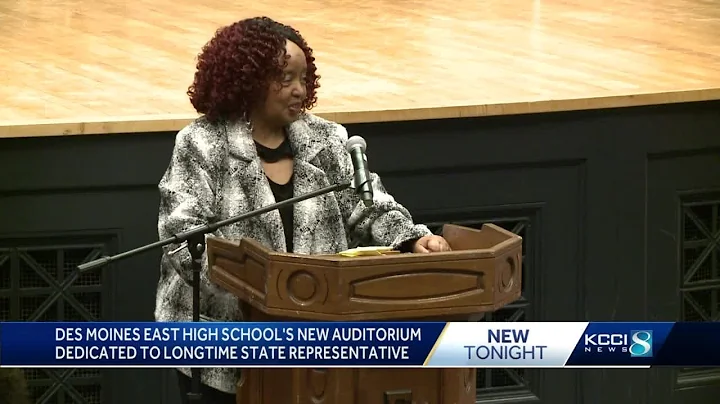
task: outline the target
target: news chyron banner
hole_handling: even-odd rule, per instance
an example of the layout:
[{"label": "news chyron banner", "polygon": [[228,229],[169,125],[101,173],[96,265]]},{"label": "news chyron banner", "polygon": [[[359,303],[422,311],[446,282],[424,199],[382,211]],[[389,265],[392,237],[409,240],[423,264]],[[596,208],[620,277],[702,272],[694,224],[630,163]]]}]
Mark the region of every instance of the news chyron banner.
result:
[{"label": "news chyron banner", "polygon": [[70,323],[25,322],[21,323],[0,323],[0,367],[118,368],[138,367],[233,367],[242,368],[265,367],[435,367],[519,368],[696,366],[720,366],[720,323],[671,323],[543,322],[517,323],[470,322],[462,323],[414,323],[332,322],[294,323]]}]

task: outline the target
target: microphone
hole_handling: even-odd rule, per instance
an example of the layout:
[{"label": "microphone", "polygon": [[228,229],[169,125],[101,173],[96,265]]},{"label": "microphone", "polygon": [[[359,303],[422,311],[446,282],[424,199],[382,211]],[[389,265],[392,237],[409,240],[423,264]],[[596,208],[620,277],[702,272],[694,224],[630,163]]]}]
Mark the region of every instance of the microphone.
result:
[{"label": "microphone", "polygon": [[373,206],[373,191],[367,159],[365,152],[367,146],[365,140],[359,136],[351,136],[346,143],[346,150],[350,155],[354,169],[353,186],[366,207]]}]

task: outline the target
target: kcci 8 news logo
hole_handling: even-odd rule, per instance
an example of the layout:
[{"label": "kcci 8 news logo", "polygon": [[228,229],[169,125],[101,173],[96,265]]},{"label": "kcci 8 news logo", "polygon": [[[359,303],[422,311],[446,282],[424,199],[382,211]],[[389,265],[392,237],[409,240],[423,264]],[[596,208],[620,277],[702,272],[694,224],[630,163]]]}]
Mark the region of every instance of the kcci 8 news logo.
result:
[{"label": "kcci 8 news logo", "polygon": [[596,353],[614,353],[618,352],[629,353],[631,357],[653,357],[653,334],[651,330],[634,330],[629,333],[603,333],[585,334],[584,338],[585,352]]}]

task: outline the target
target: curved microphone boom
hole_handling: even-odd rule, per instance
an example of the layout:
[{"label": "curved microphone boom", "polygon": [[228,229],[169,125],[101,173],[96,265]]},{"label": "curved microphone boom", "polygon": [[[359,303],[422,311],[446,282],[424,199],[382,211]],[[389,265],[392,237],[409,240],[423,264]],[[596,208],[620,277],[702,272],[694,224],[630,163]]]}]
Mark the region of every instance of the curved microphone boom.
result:
[{"label": "curved microphone boom", "polygon": [[373,191],[369,168],[365,151],[367,147],[366,141],[361,136],[351,136],[346,143],[346,151],[350,154],[354,170],[353,183],[353,187],[360,197],[366,207],[373,206]]}]

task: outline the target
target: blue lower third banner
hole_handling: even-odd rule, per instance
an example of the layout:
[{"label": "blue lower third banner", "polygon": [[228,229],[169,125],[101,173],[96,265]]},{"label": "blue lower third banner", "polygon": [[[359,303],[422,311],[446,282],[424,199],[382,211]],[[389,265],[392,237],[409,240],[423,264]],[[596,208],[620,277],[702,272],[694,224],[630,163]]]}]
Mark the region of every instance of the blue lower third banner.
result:
[{"label": "blue lower third banner", "polygon": [[0,323],[0,367],[238,367],[435,367],[520,368],[695,366],[720,366],[720,323],[671,323],[544,322],[514,323],[472,322],[462,323],[359,322],[201,323],[73,323],[26,322],[22,323]]}]

